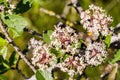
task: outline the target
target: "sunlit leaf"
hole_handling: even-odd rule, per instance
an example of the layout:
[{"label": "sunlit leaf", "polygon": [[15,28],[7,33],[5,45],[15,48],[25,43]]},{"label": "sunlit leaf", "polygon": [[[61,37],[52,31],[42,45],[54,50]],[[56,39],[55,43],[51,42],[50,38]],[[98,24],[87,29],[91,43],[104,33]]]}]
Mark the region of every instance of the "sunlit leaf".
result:
[{"label": "sunlit leaf", "polygon": [[118,61],[120,60],[120,49],[119,49],[114,56],[114,58],[109,62],[112,64],[113,64]]},{"label": "sunlit leaf", "polygon": [[43,34],[43,40],[47,43],[48,43],[49,45],[50,41],[49,35],[45,34]]},{"label": "sunlit leaf", "polygon": [[43,40],[47,43],[49,44],[51,42],[50,37],[50,35],[54,32],[52,30],[48,30],[46,34],[45,32],[43,35]]},{"label": "sunlit leaf", "polygon": [[1,47],[7,44],[6,40],[0,37],[0,47]]},{"label": "sunlit leaf", "polygon": [[30,3],[29,5],[33,4],[32,3],[32,0],[23,0],[23,4]]},{"label": "sunlit leaf", "polygon": [[36,75],[36,79],[39,80],[53,80],[52,75],[51,77],[51,73],[46,70],[37,70]]},{"label": "sunlit leaf", "polygon": [[14,38],[19,37],[22,33],[23,32],[19,33],[15,30],[15,29],[10,27],[9,29],[8,27],[8,31],[10,35],[10,37],[11,35],[13,39]]},{"label": "sunlit leaf", "polygon": [[69,54],[65,54],[63,58],[64,60],[70,57],[70,55]]},{"label": "sunlit leaf", "polygon": [[78,48],[81,48],[81,44],[83,43],[83,40],[79,40],[78,44]]},{"label": "sunlit leaf", "polygon": [[10,68],[9,64],[7,60],[4,60],[3,56],[0,55],[0,74],[5,72],[9,70]]},{"label": "sunlit leaf", "polygon": [[3,64],[3,66],[7,68],[8,70],[10,68],[9,63],[6,61],[4,61]]},{"label": "sunlit leaf", "polygon": [[6,58],[7,54],[7,46],[4,46],[0,51],[0,55],[2,55],[4,59]]},{"label": "sunlit leaf", "polygon": [[57,58],[63,56],[63,53],[59,51],[58,52],[55,48],[51,48],[50,51],[50,52],[56,56]]},{"label": "sunlit leaf", "polygon": [[0,0],[0,4],[6,1],[4,0]]},{"label": "sunlit leaf", "polygon": [[49,36],[54,32],[52,30],[48,30],[47,33]]},{"label": "sunlit leaf", "polygon": [[[1,14],[1,17],[3,21],[8,27],[9,29],[10,27],[10,29],[13,33],[14,38],[19,36],[23,33],[23,29],[28,25],[27,21],[21,16],[13,14],[11,15],[7,15],[7,16],[3,14]],[[15,32],[15,36],[14,34]]]},{"label": "sunlit leaf", "polygon": [[111,35],[107,35],[105,39],[105,43],[107,46],[108,48],[110,45]]}]

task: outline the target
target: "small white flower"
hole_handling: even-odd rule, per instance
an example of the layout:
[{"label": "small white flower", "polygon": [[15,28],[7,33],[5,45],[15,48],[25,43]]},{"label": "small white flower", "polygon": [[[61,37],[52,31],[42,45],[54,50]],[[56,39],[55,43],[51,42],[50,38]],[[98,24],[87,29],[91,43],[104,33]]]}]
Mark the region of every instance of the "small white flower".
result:
[{"label": "small white flower", "polygon": [[[55,47],[57,49],[55,50],[60,50],[64,53],[68,53],[73,54],[80,52],[79,51],[78,47],[76,46],[78,42],[79,36],[76,32],[75,34],[75,30],[74,30],[68,26],[62,27],[63,24],[60,22],[61,23],[57,23],[59,24],[55,26],[55,30],[54,31],[50,37],[51,41],[51,44],[50,45]],[[75,44],[73,48],[72,45],[74,44]]]},{"label": "small white flower", "polygon": [[105,44],[104,43],[100,43],[94,42],[95,43],[91,43],[87,45],[87,48],[85,52],[85,59],[87,63],[87,64],[94,65],[98,65],[102,63],[105,58],[107,54],[105,47]]},{"label": "small white flower", "polygon": [[3,12],[5,8],[5,6],[4,5],[0,5],[0,11]]},{"label": "small white flower", "polygon": [[11,4],[10,3],[10,8],[13,9],[15,9],[15,6]]},{"label": "small white flower", "polygon": [[105,11],[101,8],[92,4],[92,5],[89,6],[89,9],[82,12],[81,13],[80,18],[81,16],[81,21],[80,21],[82,25],[83,23],[83,27],[86,31],[86,28],[88,32],[92,32],[93,33],[91,37],[92,40],[96,40],[100,34],[98,33],[100,33],[104,36],[105,36],[110,33],[110,29],[109,31],[108,26],[110,23],[111,21],[112,23],[112,17],[106,15]]},{"label": "small white flower", "polygon": [[53,61],[56,57],[51,55],[49,51],[50,51],[49,48],[48,44],[43,44],[43,42],[42,41],[38,41],[33,38],[30,40],[29,46],[30,50],[32,47],[33,51],[33,54],[32,52],[33,56],[32,59],[31,57],[32,63],[33,65],[39,67],[40,69],[44,69],[48,68],[48,65],[52,65],[57,63]]}]

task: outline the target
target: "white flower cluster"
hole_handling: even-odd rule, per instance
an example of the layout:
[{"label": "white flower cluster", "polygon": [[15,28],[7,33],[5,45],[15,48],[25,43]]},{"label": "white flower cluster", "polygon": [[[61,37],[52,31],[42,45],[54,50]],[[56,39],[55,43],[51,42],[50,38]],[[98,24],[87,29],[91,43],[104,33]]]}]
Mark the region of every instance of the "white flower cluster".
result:
[{"label": "white flower cluster", "polygon": [[[82,73],[87,65],[96,65],[101,64],[106,56],[107,52],[105,51],[106,49],[104,43],[98,43],[96,42],[87,44],[86,48],[81,54],[81,47],[84,47],[80,44],[85,44],[81,42],[80,41],[81,37],[80,36],[81,34],[76,32],[76,31],[68,26],[67,26],[60,22],[59,24],[55,26],[55,30],[53,32],[50,37],[51,42],[48,44],[47,44],[42,41],[38,41],[33,38],[30,41],[29,45],[29,49],[33,49],[33,53],[32,62],[33,65],[39,67],[41,69],[53,70],[50,68],[54,68],[57,67],[61,69],[61,71],[66,72],[72,77],[76,74],[82,74]],[[51,48],[54,51],[52,52],[51,53]]]},{"label": "white flower cluster", "polygon": [[86,51],[85,52],[85,56],[84,54],[86,62],[86,63],[90,65],[98,65],[102,63],[104,59],[105,57],[106,59],[107,54],[105,46],[105,44],[103,43],[94,42],[94,43],[91,44],[91,43],[87,45]]},{"label": "white flower cluster", "polygon": [[111,33],[111,32],[108,27],[108,26],[112,21],[112,17],[106,15],[105,11],[101,8],[92,4],[93,5],[90,5],[88,10],[82,11],[80,16],[81,18],[81,24],[83,24],[83,28],[87,30],[87,32],[91,33],[92,38],[91,36],[92,40],[96,40],[100,34],[100,33],[104,36],[105,36]]},{"label": "white flower cluster", "polygon": [[[38,41],[33,38],[30,40],[29,47],[30,50],[33,49],[33,53],[32,62],[33,65],[39,67],[40,69],[44,69],[51,70],[51,68],[57,67],[61,69],[64,72],[69,72],[67,73],[71,76],[74,76],[74,74],[78,74],[79,72],[81,75],[86,65],[84,62],[84,57],[74,56],[77,55],[82,55],[80,54],[79,54],[80,48],[79,35],[76,33],[74,32],[76,31],[68,26],[64,26],[63,28],[63,23],[60,22],[59,24],[55,26],[55,30],[53,32],[50,37],[51,42],[50,44],[46,44],[42,42],[44,41]],[[54,49],[56,52],[56,54],[56,55],[52,54],[51,49]],[[57,53],[57,51],[58,53],[59,51],[61,56],[60,56],[59,59],[57,57],[59,56],[56,56],[57,55],[60,55]],[[61,58],[61,62],[59,62],[59,60]]]},{"label": "white flower cluster", "polygon": [[41,69],[47,69],[49,65],[50,66],[52,66],[56,63],[54,63],[55,61],[54,60],[56,57],[50,54],[49,50],[49,46],[47,44],[43,44],[43,41],[39,40],[41,41],[38,41],[33,38],[30,40],[29,49],[33,49],[33,57],[31,58],[32,60],[32,64],[35,66],[39,67]]},{"label": "white flower cluster", "polygon": [[69,52],[69,54],[74,54],[79,52],[79,43],[78,45],[79,41],[79,35],[75,33],[75,30],[74,30],[68,26],[62,27],[63,26],[60,26],[64,24],[60,22],[56,27],[55,25],[55,30],[54,31],[50,37],[51,41],[51,46],[53,46],[57,49],[55,50],[60,50],[64,53]]},{"label": "white flower cluster", "polygon": [[77,57],[79,56],[73,57],[74,56],[70,56],[64,60],[64,62],[58,64],[56,67],[58,67],[64,72],[68,72],[68,74],[72,77],[76,74],[78,74],[76,73],[82,74],[82,73],[86,66],[86,63],[84,63],[84,58],[82,57]]},{"label": "white flower cluster", "polygon": [[[115,42],[113,41],[118,40],[120,39],[120,35],[119,34],[117,35],[113,34],[113,29],[109,28],[108,26],[112,20],[112,18],[111,17],[106,15],[104,10],[102,10],[102,8],[96,6],[92,4],[93,5],[90,5],[88,10],[82,11],[80,14],[81,20],[81,24],[82,24],[84,29],[88,31],[86,32],[78,32],[72,28],[67,25],[66,25],[61,22],[59,22],[56,26],[55,24],[55,29],[49,37],[50,38],[50,42],[49,44],[42,41],[38,41],[32,38],[30,41],[29,45],[29,49],[33,49],[33,53],[32,62],[33,65],[39,67],[40,69],[44,69],[51,70],[56,67],[59,68],[60,68],[61,71],[66,72],[72,77],[77,74],[82,74],[82,73],[87,65],[97,66],[103,62],[107,56],[107,52],[106,48],[107,48],[105,41],[104,40],[106,39],[101,40],[103,38],[110,34],[112,35],[110,43]],[[98,40],[99,38],[101,39],[99,40]],[[116,38],[115,40],[113,39]],[[84,33],[86,34],[83,34]],[[101,36],[100,35],[101,33]],[[116,36],[113,36],[114,35]],[[101,37],[102,36],[102,38]]]}]

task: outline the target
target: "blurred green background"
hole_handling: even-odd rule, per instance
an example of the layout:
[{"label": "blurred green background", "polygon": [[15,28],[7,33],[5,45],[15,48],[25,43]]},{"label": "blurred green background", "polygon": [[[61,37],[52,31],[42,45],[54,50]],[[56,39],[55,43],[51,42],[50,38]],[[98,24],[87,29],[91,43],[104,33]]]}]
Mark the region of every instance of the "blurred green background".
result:
[{"label": "blurred green background", "polygon": [[[28,25],[27,28],[34,30],[40,33],[41,33],[46,30],[53,29],[55,24],[60,21],[64,22],[64,20],[59,19],[53,16],[51,16],[40,11],[40,8],[44,8],[55,12],[57,14],[62,15],[66,13],[66,18],[68,21],[75,22],[76,20],[80,20],[78,15],[75,9],[71,7],[68,7],[67,4],[70,0],[33,0],[33,3],[31,9],[21,15],[24,16],[29,23],[29,27]],[[107,14],[111,15],[112,16],[114,20],[112,24],[110,25],[114,27],[115,26],[120,22],[120,0],[79,0],[81,6],[85,9],[87,9],[90,4],[92,4],[92,3],[102,7],[106,10]],[[89,67],[84,71],[86,72],[88,77],[90,77],[90,80],[100,80],[100,75],[103,71],[104,67],[106,64],[102,64],[102,65],[95,67]],[[28,43],[29,39],[34,36],[26,32],[24,32],[22,36],[15,39],[16,44],[17,44],[22,50],[26,48]],[[11,70],[13,69],[10,70],[3,74],[7,79],[8,80],[24,80],[20,74],[15,70]],[[19,64],[19,68],[22,72],[27,78],[31,77],[33,74],[33,73],[30,69],[24,62],[23,60],[20,60],[18,66]],[[116,80],[120,80],[120,67],[119,67],[117,75]],[[6,57],[10,58],[8,57],[12,54],[10,52],[14,51],[13,50],[10,46],[8,52],[10,54]],[[25,54],[29,59],[29,56],[32,54],[29,52]],[[17,0],[14,0],[12,1],[17,2]],[[76,24],[77,28],[79,27]],[[67,9],[68,11],[68,12],[66,11]]]}]

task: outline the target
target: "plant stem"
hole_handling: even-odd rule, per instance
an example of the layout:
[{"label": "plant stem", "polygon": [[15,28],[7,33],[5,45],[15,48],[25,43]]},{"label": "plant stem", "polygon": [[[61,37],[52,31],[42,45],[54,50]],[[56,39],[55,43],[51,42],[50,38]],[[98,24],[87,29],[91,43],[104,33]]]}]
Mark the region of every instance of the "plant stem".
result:
[{"label": "plant stem", "polygon": [[3,23],[1,19],[0,20],[0,26],[1,30],[4,34],[7,41],[16,51],[25,62],[33,71],[35,74],[36,70],[33,66],[27,59],[23,54],[20,48],[16,45],[14,41],[10,36],[6,29],[7,26],[4,24]]},{"label": "plant stem", "polygon": [[74,7],[79,15],[80,15],[83,10],[81,6],[80,5],[78,0],[71,0],[71,4],[69,4],[69,5]]},{"label": "plant stem", "polygon": [[[44,8],[40,8],[40,11],[50,16],[56,17],[57,19],[60,19],[66,22],[67,25],[71,26],[69,24],[72,24],[72,25],[77,25],[78,24],[79,26],[80,22],[76,21],[75,22],[72,22],[68,20],[65,17],[65,15],[67,15],[67,13],[65,13],[65,15],[62,14],[62,15],[56,14],[56,13],[50,10],[48,10]],[[69,24],[67,24],[67,21]]]},{"label": "plant stem", "polygon": [[60,15],[55,13],[55,12],[48,10],[44,8],[40,8],[40,11],[51,16],[53,16],[59,19],[61,19],[65,21],[66,21],[66,18],[65,18]]}]

